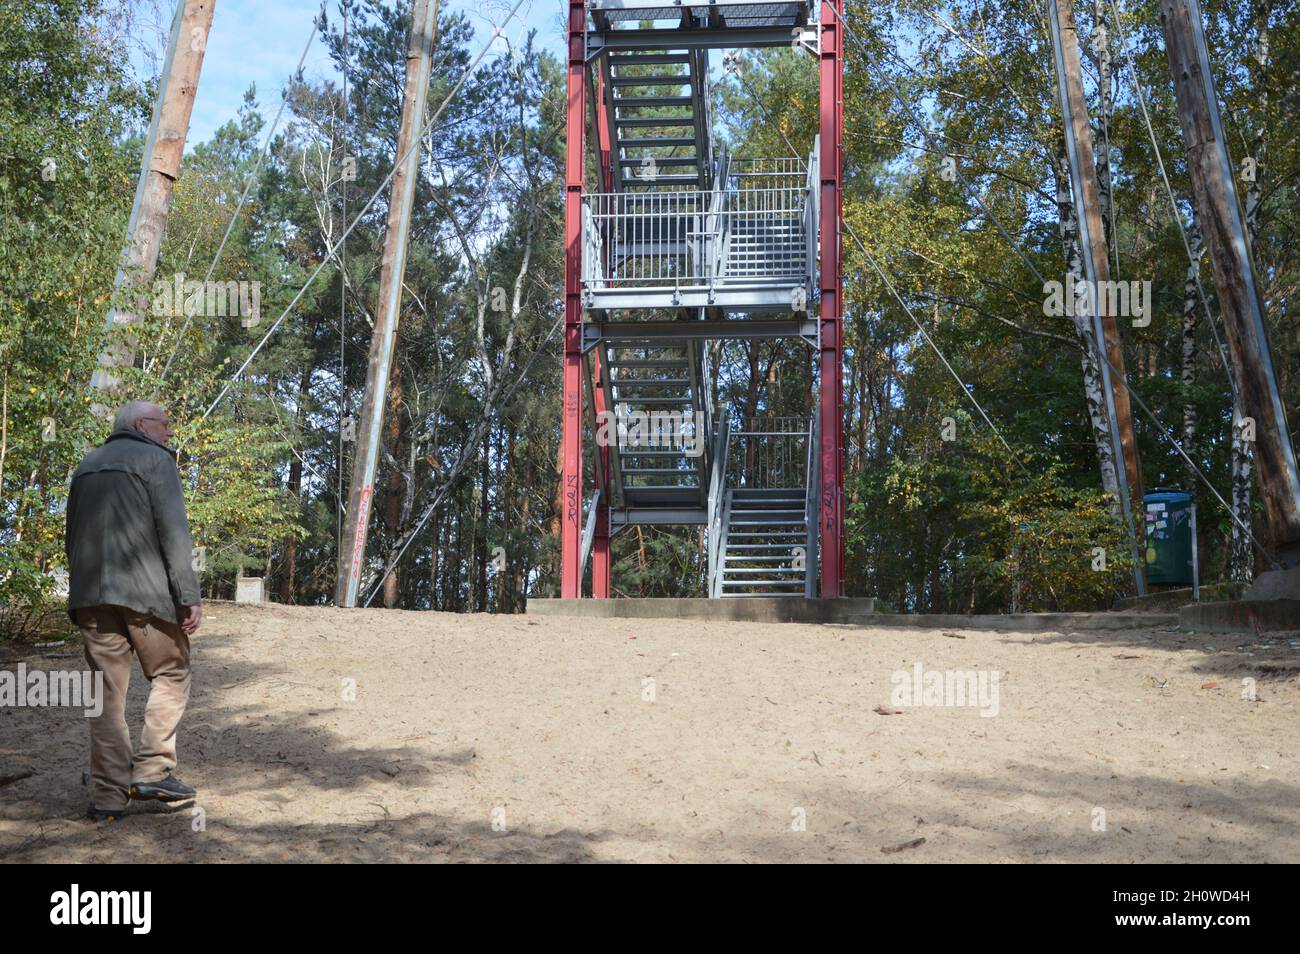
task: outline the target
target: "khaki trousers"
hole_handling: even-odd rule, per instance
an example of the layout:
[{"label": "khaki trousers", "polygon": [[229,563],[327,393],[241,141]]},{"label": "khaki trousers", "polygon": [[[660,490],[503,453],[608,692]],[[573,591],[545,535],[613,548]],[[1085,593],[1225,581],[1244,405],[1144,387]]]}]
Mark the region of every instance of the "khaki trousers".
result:
[{"label": "khaki trousers", "polygon": [[[103,707],[100,716],[88,718],[91,748],[91,774],[95,809],[120,811],[128,805],[130,784],[155,782],[166,776],[176,765],[176,731],[186,709],[191,683],[190,644],[179,625],[119,606],[97,606],[76,610],[77,622],[83,637],[85,657],[92,671],[103,672]],[[139,748],[133,757],[125,707],[133,651],[138,658],[145,677],[151,683]]]}]

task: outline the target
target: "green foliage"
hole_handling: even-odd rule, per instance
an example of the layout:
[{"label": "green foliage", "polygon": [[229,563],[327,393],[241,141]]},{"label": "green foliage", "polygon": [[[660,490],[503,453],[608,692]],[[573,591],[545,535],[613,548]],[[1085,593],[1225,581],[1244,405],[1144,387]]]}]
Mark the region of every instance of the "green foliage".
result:
[{"label": "green foliage", "polygon": [[0,389],[3,393],[3,436],[0,453],[0,602],[10,607],[4,618],[58,603],[48,571],[62,563],[62,511],[68,473],[97,431],[84,390],[96,357],[133,188],[132,166],[138,165],[138,150],[123,149],[124,138],[140,115],[141,91],[124,78],[122,58],[91,29],[99,3],[25,2],[0,7],[0,253]]},{"label": "green foliage", "polygon": [[[848,532],[856,548],[882,555],[877,564],[863,568],[869,591],[892,604],[915,612],[997,612],[1014,605],[1023,610],[1074,610],[1106,605],[1132,572],[1121,524],[1110,514],[1109,503],[1102,494],[1069,486],[1061,461],[1037,453],[1014,461],[992,435],[980,430],[964,411],[953,414],[960,440],[943,441],[937,426],[931,438],[921,439],[915,458],[897,456],[857,473],[849,490]],[[1104,550],[1104,564],[1097,559],[1096,547]]]}]

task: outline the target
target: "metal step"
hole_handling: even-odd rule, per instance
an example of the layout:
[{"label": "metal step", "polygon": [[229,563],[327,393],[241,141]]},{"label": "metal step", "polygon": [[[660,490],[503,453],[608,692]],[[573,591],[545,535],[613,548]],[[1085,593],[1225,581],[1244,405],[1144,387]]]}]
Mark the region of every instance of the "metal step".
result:
[{"label": "metal step", "polygon": [[664,126],[693,126],[695,122],[695,116],[672,116],[651,118],[639,117],[621,118],[615,121],[619,127],[629,127],[634,128]]},{"label": "metal step", "polygon": [[684,52],[667,52],[663,53],[634,53],[610,54],[610,64],[615,67],[623,65],[642,65],[689,64],[690,60],[689,54]]},{"label": "metal step", "polygon": [[[634,86],[664,86],[671,85],[675,86],[692,85],[693,77],[690,73],[674,75],[617,76],[611,77],[611,83],[615,88]],[[616,97],[614,102],[620,101]]]},{"label": "metal step", "polygon": [[611,101],[614,107],[619,109],[637,107],[645,107],[686,106],[692,104],[693,100],[691,96],[679,96],[627,97],[612,96]]},{"label": "metal step", "polygon": [[684,360],[647,360],[643,361],[633,361],[611,362],[611,369],[627,367],[633,367],[659,369],[686,368],[690,365]]},{"label": "metal step", "polygon": [[[802,584],[798,591],[792,589],[788,594],[783,591],[777,594],[767,593],[733,592],[724,594],[728,599],[743,598],[770,598],[774,595],[789,595],[796,596],[803,595]],[[790,581],[786,581],[788,586]]]},{"label": "metal step", "polygon": [[629,185],[685,185],[696,184],[700,181],[698,175],[678,174],[645,178],[638,178]]},{"label": "metal step", "polygon": [[694,145],[696,141],[694,137],[672,137],[670,138],[620,139],[618,144],[626,148],[651,148],[670,147]]},{"label": "metal step", "polygon": [[[654,159],[656,167],[672,166],[676,167],[697,165],[699,160],[697,156],[673,157],[659,157],[649,157]],[[620,158],[619,163],[623,166],[638,166],[648,157],[633,157],[631,158]],[[637,180],[633,180],[625,185],[635,185]]]},{"label": "metal step", "polygon": [[620,447],[619,452],[620,458],[680,458],[686,451],[646,451],[626,450]]},{"label": "metal step", "polygon": [[788,580],[752,580],[730,581],[723,579],[721,584],[724,588],[730,586],[780,586],[787,587],[799,585],[801,592],[803,584],[802,581]]},{"label": "metal step", "polygon": [[687,379],[614,379],[610,379],[611,386],[620,387],[653,387],[686,386],[692,383]]}]

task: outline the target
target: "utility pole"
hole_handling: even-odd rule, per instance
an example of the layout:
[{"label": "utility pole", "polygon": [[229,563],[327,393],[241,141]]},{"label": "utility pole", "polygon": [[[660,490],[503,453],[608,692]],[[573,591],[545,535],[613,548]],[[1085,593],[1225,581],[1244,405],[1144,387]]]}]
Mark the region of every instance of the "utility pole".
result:
[{"label": "utility pole", "polygon": [[1058,83],[1058,97],[1061,109],[1085,275],[1093,314],[1094,336],[1098,348],[1112,442],[1118,462],[1117,473],[1121,510],[1130,537],[1138,595],[1145,594],[1145,563],[1142,542],[1143,522],[1134,518],[1134,500],[1140,506],[1144,495],[1141,467],[1135,436],[1122,344],[1115,315],[1110,313],[1110,297],[1103,289],[1109,288],[1110,276],[1108,248],[1102,220],[1100,195],[1087,108],[1082,83],[1078,33],[1070,0],[1046,0]]},{"label": "utility pole", "polygon": [[[139,292],[148,286],[154,274],[173,189],[180,168],[207,43],[215,9],[215,0],[179,0],[173,21],[148,134],[144,146],[142,164],[126,234],[123,252],[115,279],[113,302],[124,302],[124,306],[109,309],[104,332],[111,336],[115,329],[140,322],[143,296]],[[91,410],[100,415],[109,410],[103,402],[116,389],[119,381],[111,369],[132,366],[135,356],[135,337],[127,336],[123,339],[111,340],[101,355],[90,385],[97,399]]]},{"label": "utility pole", "polygon": [[357,440],[342,545],[339,555],[335,605],[355,608],[364,567],[367,536],[387,390],[390,377],[407,254],[409,226],[419,168],[419,140],[426,110],[431,68],[431,54],[436,43],[439,0],[414,0],[406,58],[406,75],[402,115],[396,151],[397,167],[392,180],[379,286],[379,301],[369,354],[365,394],[356,429]]},{"label": "utility pole", "polygon": [[1253,419],[1255,458],[1270,540],[1280,564],[1300,567],[1300,478],[1270,350],[1261,294],[1253,266],[1250,243],[1235,185],[1221,121],[1198,0],[1160,0],[1166,51],[1171,71],[1186,148],[1194,202],[1210,259],[1241,405],[1248,422]]}]

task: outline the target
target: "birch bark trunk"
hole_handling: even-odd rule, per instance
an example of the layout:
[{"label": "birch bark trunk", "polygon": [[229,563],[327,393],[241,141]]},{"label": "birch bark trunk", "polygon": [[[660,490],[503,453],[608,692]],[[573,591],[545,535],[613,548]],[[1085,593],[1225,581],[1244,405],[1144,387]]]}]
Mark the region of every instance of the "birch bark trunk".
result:
[{"label": "birch bark trunk", "polygon": [[[1204,246],[1198,225],[1194,220],[1186,235],[1192,255],[1186,276],[1183,299],[1181,364],[1181,382],[1183,389],[1182,440],[1183,448],[1189,458],[1195,459],[1198,436],[1198,414],[1192,395],[1197,379],[1197,351],[1196,334],[1199,322],[1200,306],[1197,281],[1204,254]],[[1189,490],[1196,488],[1199,479],[1193,467],[1185,464],[1186,477]]]},{"label": "birch bark trunk", "polygon": [[[1102,488],[1111,498],[1111,512],[1118,520],[1120,513],[1116,465],[1105,401],[1100,364],[1092,324],[1088,315],[1074,314],[1070,317],[1079,341],[1086,408],[1097,452]],[[1058,226],[1065,251],[1068,272],[1077,283],[1084,280],[1075,209],[1071,194],[1064,141],[1059,139],[1053,163],[1058,211]]]}]

